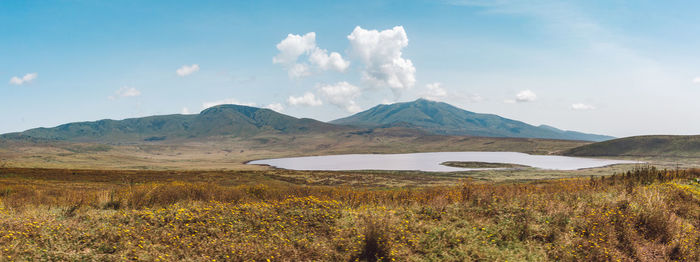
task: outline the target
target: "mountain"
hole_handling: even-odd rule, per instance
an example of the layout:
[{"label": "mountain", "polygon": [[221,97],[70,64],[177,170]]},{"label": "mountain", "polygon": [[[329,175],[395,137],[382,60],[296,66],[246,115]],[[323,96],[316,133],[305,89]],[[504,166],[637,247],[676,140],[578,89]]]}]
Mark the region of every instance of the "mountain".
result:
[{"label": "mountain", "polygon": [[700,157],[700,135],[688,136],[678,136],[657,135],[653,136],[642,136],[628,137],[590,144],[574,148],[563,152],[564,155],[577,156],[657,156],[680,157]]},{"label": "mountain", "polygon": [[464,110],[442,102],[437,102],[423,99],[419,99],[412,102],[398,103],[387,105],[379,105],[367,110],[348,117],[331,121],[329,123],[362,127],[388,126],[401,124],[415,127],[435,134],[456,135],[486,136],[491,137],[516,137],[575,140],[600,141],[611,139],[614,137],[560,130],[549,126],[536,126],[490,114],[480,114]]},{"label": "mountain", "polygon": [[562,130],[548,125],[539,125],[538,127],[552,131],[563,135],[567,137],[572,140],[596,141],[603,141],[613,139],[615,139],[615,137],[603,135],[598,135],[579,132],[566,130]]},{"label": "mountain", "polygon": [[51,128],[37,128],[18,133],[4,134],[2,138],[27,139],[41,139],[62,140],[82,142],[112,142],[135,141],[153,141],[182,138],[199,138],[215,136],[250,136],[262,133],[270,133],[289,134],[313,132],[324,132],[342,129],[341,127],[311,119],[300,119],[289,116],[267,109],[237,105],[220,105],[203,110],[200,114],[192,115],[165,115],[119,120],[102,120],[91,122],[84,122],[70,123]]},{"label": "mountain", "polygon": [[420,99],[413,102],[381,105],[349,117],[326,123],[311,119],[299,119],[267,109],[238,105],[221,105],[209,108],[196,115],[162,115],[120,120],[105,120],[70,123],[51,128],[38,128],[16,133],[2,135],[0,138],[26,141],[57,140],[76,142],[125,142],[154,141],[180,139],[195,139],[218,136],[249,137],[261,134],[285,134],[322,133],[331,131],[350,130],[355,127],[366,128],[400,128],[404,130],[419,130],[428,134],[536,138],[599,141],[610,139],[611,137],[561,130],[548,126],[535,126],[489,114],[479,114],[463,110],[445,103]]}]

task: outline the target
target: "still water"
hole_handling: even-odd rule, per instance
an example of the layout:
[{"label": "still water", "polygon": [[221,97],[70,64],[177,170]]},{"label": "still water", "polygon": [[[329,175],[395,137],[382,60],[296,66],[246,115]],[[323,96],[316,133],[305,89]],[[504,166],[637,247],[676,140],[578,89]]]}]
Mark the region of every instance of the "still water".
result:
[{"label": "still water", "polygon": [[640,163],[635,161],[585,158],[545,155],[532,155],[515,152],[432,152],[430,153],[388,154],[352,154],[268,159],[252,161],[248,164],[268,165],[280,168],[295,170],[413,170],[432,172],[449,172],[475,170],[481,170],[477,168],[462,168],[445,166],[440,164],[449,161],[461,161],[518,164],[542,169],[559,170],[572,170],[599,167],[617,164],[625,164]]}]

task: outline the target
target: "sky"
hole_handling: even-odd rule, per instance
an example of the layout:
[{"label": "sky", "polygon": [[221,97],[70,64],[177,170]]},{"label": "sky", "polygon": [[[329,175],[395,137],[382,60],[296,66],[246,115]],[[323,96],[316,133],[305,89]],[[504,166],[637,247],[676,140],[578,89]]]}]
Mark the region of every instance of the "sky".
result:
[{"label": "sky", "polygon": [[231,103],[269,108],[288,115],[330,121],[381,104],[410,101],[420,98],[446,102],[472,112],[495,114],[535,125],[546,124],[562,129],[610,135],[618,137],[653,134],[700,134],[700,2],[694,1],[627,1],[615,0],[593,1],[481,1],[477,0],[411,1],[97,1],[87,0],[46,1],[0,0],[0,134],[40,127],[51,127],[70,122],[128,118],[167,114],[194,114],[216,104]]}]

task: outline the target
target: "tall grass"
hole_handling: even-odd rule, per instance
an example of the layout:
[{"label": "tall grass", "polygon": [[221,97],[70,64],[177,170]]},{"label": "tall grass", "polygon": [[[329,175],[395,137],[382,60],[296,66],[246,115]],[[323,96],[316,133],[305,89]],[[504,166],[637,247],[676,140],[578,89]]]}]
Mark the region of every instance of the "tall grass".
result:
[{"label": "tall grass", "polygon": [[0,182],[0,248],[0,260],[208,260],[360,260],[364,261],[417,260],[495,260],[634,261],[675,260],[700,261],[700,170],[658,170],[653,167],[640,167],[628,172],[609,176],[501,184],[466,181],[456,186],[400,189],[307,186],[286,184],[257,184],[225,185],[205,182],[151,181],[102,184],[82,182],[54,184],[18,177]]}]

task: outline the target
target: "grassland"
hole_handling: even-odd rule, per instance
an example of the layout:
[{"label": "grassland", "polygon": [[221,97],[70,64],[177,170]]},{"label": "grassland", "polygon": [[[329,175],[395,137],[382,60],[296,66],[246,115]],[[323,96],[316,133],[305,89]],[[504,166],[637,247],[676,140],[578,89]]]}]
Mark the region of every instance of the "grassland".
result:
[{"label": "grassland", "polygon": [[[660,170],[641,166],[634,170],[601,177],[556,179],[513,183],[479,182],[471,179],[425,174],[318,172],[297,172],[281,170],[237,171],[130,171],[0,168],[0,260],[136,261],[267,261],[353,261],[420,261],[435,260],[458,261],[480,260],[513,261],[617,261],[700,260],[700,170]],[[335,177],[333,186],[308,183],[300,177]],[[408,187],[387,187],[387,181],[399,181]],[[385,177],[364,182],[368,176]]]},{"label": "grassland", "polygon": [[700,174],[698,158],[650,157],[642,159],[669,170],[660,170],[639,165],[621,165],[573,171],[542,170],[531,168],[445,173],[374,171],[333,172],[327,171],[292,171],[243,164],[252,159],[307,155],[358,153],[399,153],[437,151],[513,151],[540,154],[552,154],[586,144],[578,141],[431,136],[399,128],[389,128],[363,132],[344,132],[309,135],[258,136],[201,141],[195,140],[130,144],[69,143],[57,141],[0,141],[0,260],[17,261],[48,260],[53,261],[312,261],[471,261],[581,261],[604,260],[615,261],[700,260]]},{"label": "grassland", "polygon": [[466,168],[525,168],[529,166],[522,165],[503,163],[476,162],[470,161],[447,161],[440,164],[446,166]]},{"label": "grassland", "polygon": [[689,158],[700,158],[700,135],[689,136],[655,135],[641,136],[628,137],[590,144],[570,149],[563,152],[564,155],[579,156],[621,156],[644,157],[658,157]]},{"label": "grassland", "polygon": [[57,141],[33,141],[0,140],[0,166],[35,168],[123,169],[138,170],[150,169],[157,170],[260,170],[264,167],[245,165],[245,162],[258,159],[297,156],[360,153],[402,153],[444,151],[511,151],[538,154],[550,154],[590,143],[579,141],[553,140],[513,138],[499,138],[440,136],[427,135],[411,130],[399,128],[387,128],[361,131],[298,135],[263,135],[241,138],[222,137],[199,140],[168,141],[131,144],[107,144],[73,143]]}]

